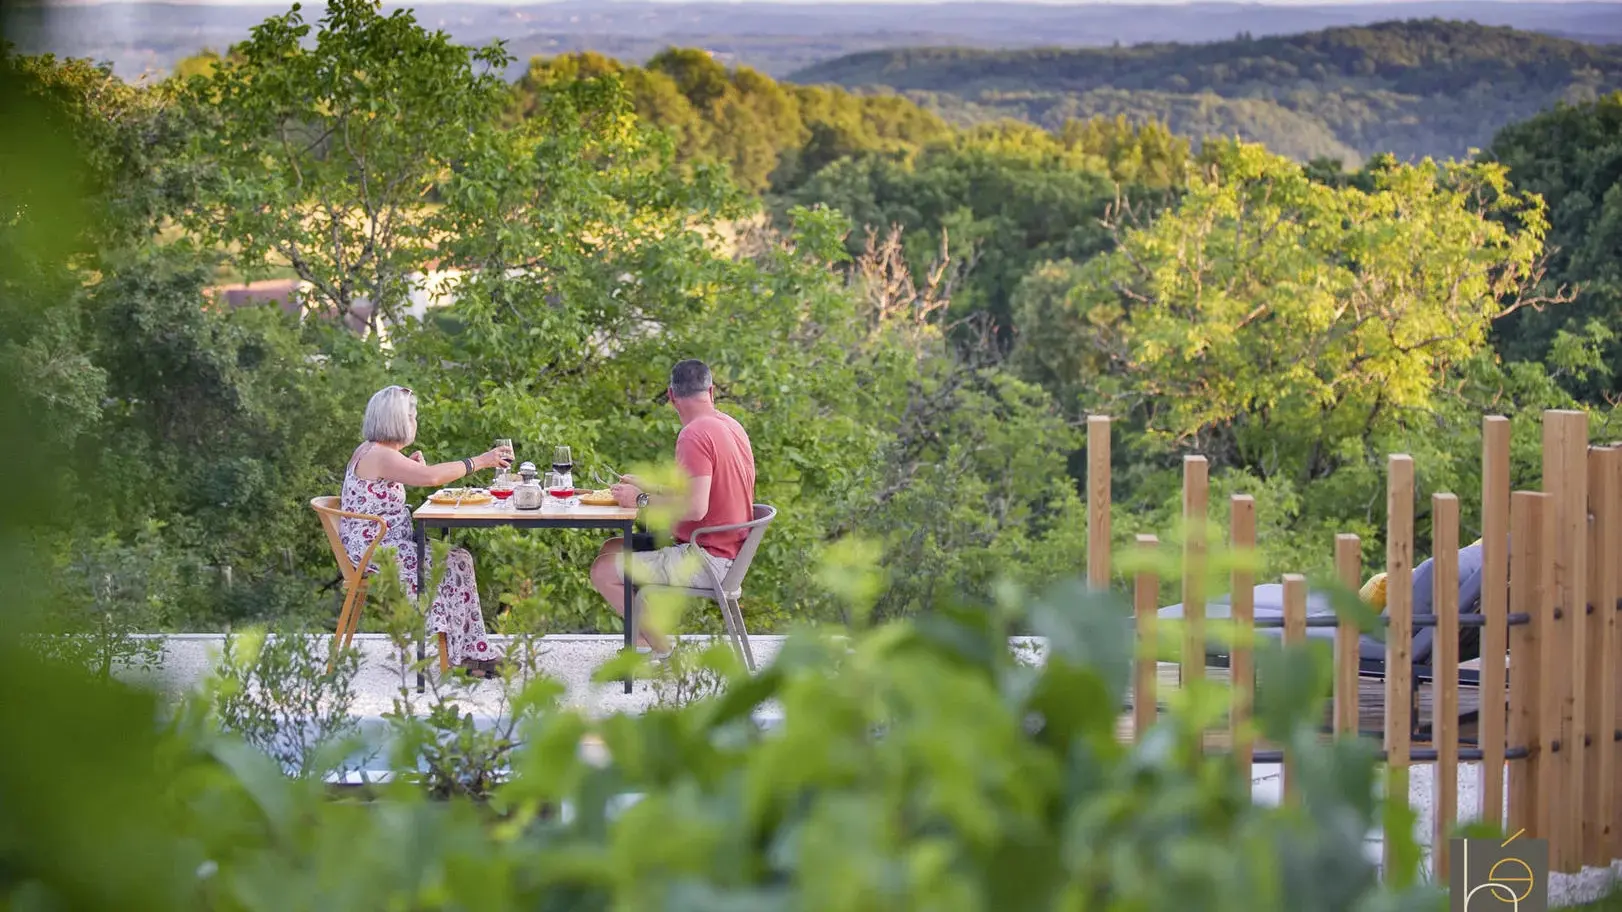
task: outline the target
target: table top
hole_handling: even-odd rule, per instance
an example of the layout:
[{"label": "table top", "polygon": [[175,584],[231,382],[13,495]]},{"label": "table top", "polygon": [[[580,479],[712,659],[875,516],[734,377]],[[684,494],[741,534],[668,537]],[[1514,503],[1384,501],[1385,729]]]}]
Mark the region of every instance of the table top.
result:
[{"label": "table top", "polygon": [[614,506],[562,505],[548,496],[543,508],[538,510],[522,510],[513,506],[511,500],[472,505],[454,505],[425,502],[413,512],[416,521],[476,521],[481,524],[496,525],[542,520],[557,521],[629,522],[638,518],[639,509]]}]

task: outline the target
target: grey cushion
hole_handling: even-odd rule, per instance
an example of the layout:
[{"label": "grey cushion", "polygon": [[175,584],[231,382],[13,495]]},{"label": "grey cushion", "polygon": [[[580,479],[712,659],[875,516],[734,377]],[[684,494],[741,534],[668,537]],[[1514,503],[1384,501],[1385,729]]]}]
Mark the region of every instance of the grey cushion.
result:
[{"label": "grey cushion", "polygon": [[[1459,610],[1461,616],[1480,613],[1482,557],[1480,544],[1476,544],[1459,550]],[[1411,588],[1414,617],[1433,615],[1434,562],[1428,559],[1414,570]],[[1254,586],[1254,614],[1257,619],[1281,620],[1283,616],[1283,588],[1281,584],[1270,583]],[[1435,627],[1422,627],[1413,632],[1412,661],[1419,665],[1429,665],[1434,643]],[[1460,661],[1474,659],[1479,655],[1480,628],[1472,627],[1460,630]],[[1308,617],[1335,615],[1326,592],[1308,591],[1307,612]],[[1370,634],[1363,634],[1360,643],[1361,659],[1379,661],[1385,658],[1385,644]],[[1231,606],[1230,595],[1224,594],[1208,599],[1205,612],[1207,618],[1226,619],[1230,617]],[[1334,641],[1335,627],[1308,627],[1307,637]],[[1158,616],[1177,620],[1183,616],[1183,606],[1179,603],[1159,609]],[[1226,654],[1226,646],[1215,642],[1207,646],[1208,655]],[[1259,634],[1283,636],[1282,627],[1258,628]]]},{"label": "grey cushion", "polygon": [[[1483,562],[1481,545],[1475,544],[1460,550],[1458,558],[1458,603],[1460,616],[1480,613]],[[1433,561],[1428,559],[1416,568],[1412,576],[1412,604],[1415,617],[1433,615]],[[1425,627],[1415,630],[1413,644],[1413,656],[1416,664],[1429,664],[1434,645],[1435,627]],[[1479,657],[1480,627],[1460,629],[1460,661],[1466,661]]]}]

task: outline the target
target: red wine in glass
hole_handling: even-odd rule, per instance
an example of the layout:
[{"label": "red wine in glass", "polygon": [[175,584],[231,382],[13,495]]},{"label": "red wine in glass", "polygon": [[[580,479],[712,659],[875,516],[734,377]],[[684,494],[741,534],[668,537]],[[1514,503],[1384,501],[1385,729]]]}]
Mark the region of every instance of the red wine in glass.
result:
[{"label": "red wine in glass", "polygon": [[505,500],[513,495],[515,489],[508,487],[504,488],[498,487],[494,487],[490,489],[490,493],[499,500]]},{"label": "red wine in glass", "polygon": [[572,470],[573,466],[571,448],[567,446],[559,446],[555,448],[552,464],[553,471],[566,478],[572,483]]}]

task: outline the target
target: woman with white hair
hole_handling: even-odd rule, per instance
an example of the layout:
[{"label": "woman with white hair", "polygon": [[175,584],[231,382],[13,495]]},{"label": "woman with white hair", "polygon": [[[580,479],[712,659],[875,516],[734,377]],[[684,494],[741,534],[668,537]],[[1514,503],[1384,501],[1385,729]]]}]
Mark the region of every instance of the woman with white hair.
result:
[{"label": "woman with white hair", "polygon": [[[417,584],[417,551],[412,533],[412,512],[405,499],[405,486],[438,488],[478,470],[509,466],[514,455],[509,447],[499,447],[473,457],[429,465],[420,450],[406,457],[402,450],[415,439],[417,428],[416,398],[410,387],[390,386],[375,393],[368,404],[361,429],[365,441],[356,450],[346,468],[341,497],[341,510],[383,517],[389,525],[379,548],[394,548],[403,585],[415,597]],[[447,568],[426,618],[428,634],[445,633],[448,660],[465,668],[475,677],[491,677],[500,671],[500,658],[488,644],[470,553],[458,547],[449,554]],[[379,532],[375,523],[345,518],[339,535],[352,559],[356,561]]]}]

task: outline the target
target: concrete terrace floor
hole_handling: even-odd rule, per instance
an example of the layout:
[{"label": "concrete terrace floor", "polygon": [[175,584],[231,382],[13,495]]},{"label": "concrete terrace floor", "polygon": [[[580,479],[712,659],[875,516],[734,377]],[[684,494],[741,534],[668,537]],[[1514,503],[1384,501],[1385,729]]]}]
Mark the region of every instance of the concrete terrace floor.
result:
[{"label": "concrete terrace floor", "polygon": [[[594,718],[613,713],[646,711],[660,696],[650,682],[639,679],[627,695],[620,680],[596,684],[590,679],[598,668],[616,656],[624,644],[621,637],[600,635],[556,635],[543,638],[538,671],[565,684],[564,706]],[[414,655],[403,661],[385,635],[357,634],[352,642],[363,658],[355,683],[356,697],[352,712],[359,717],[375,717],[391,711],[403,685],[410,687],[410,696],[420,705],[431,699],[435,666],[429,665],[429,693],[415,694],[415,673],[404,670]],[[164,662],[157,672],[133,672],[128,675],[171,695],[198,686],[216,666],[225,636],[219,634],[187,634],[166,636]],[[476,716],[494,715],[503,711],[504,688],[499,682],[477,682],[457,697],[457,702]],[[783,638],[751,636],[750,643],[758,665],[775,658]],[[708,637],[683,637],[685,647],[704,648]],[[493,635],[489,640],[498,650],[507,647],[503,637]],[[430,663],[434,662],[434,645],[431,640],[426,648]]]},{"label": "concrete terrace floor", "polygon": [[[561,681],[566,688],[562,703],[593,719],[616,713],[645,711],[661,698],[653,682],[638,679],[631,694],[624,693],[622,681],[592,682],[594,672],[618,653],[623,641],[616,635],[557,635],[543,638],[539,672]],[[374,719],[392,710],[403,683],[408,686],[418,712],[425,712],[433,693],[415,694],[415,675],[404,672],[401,660],[385,636],[362,634],[353,639],[363,658],[356,682],[355,716]],[[225,637],[216,633],[166,636],[164,662],[156,672],[131,672],[124,676],[173,696],[196,687],[214,668]],[[1622,859],[1605,868],[1590,868],[1577,875],[1553,874],[1550,886],[1551,905],[1566,906],[1594,902],[1622,883]],[[1416,812],[1416,841],[1428,848],[1432,842],[1435,764],[1415,764],[1410,771],[1410,802]],[[495,718],[504,712],[504,688],[496,682],[481,682],[456,698],[463,708],[478,717]],[[1475,819],[1480,813],[1481,796],[1479,763],[1459,764],[1457,813],[1460,820]],[[1257,802],[1276,805],[1282,796],[1281,768],[1276,764],[1256,764],[1253,773],[1253,794]],[[776,636],[751,636],[750,641],[758,665],[768,664],[777,654],[784,638]],[[1369,858],[1378,863],[1383,845],[1380,832],[1371,833],[1366,844]],[[1039,661],[1042,644],[1028,640],[1014,645],[1017,651]],[[781,714],[769,705],[757,713],[757,720],[768,730]],[[687,637],[684,646],[703,648],[708,637]],[[500,637],[492,637],[493,645],[504,646]]]}]

